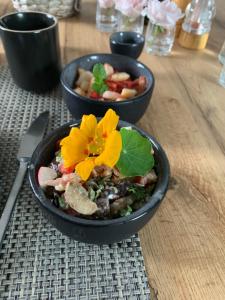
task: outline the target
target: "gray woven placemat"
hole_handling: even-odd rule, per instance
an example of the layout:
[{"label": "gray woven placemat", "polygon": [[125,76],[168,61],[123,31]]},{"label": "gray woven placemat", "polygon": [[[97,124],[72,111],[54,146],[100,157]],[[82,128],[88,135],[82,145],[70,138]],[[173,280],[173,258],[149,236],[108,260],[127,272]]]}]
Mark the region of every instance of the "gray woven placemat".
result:
[{"label": "gray woven placemat", "polygon": [[[50,225],[43,217],[39,208],[34,201],[27,181],[25,181],[20,194],[0,252],[0,299],[18,299],[22,300],[47,299],[82,299],[86,300],[117,299],[150,299],[150,292],[144,266],[139,239],[137,235],[123,242],[109,246],[97,246],[76,242],[64,236]],[[70,116],[58,92],[44,95],[37,95],[29,93],[20,89],[14,84],[7,67],[0,67],[0,171],[0,216],[16,173],[18,166],[16,155],[21,135],[26,131],[32,120],[45,110],[50,110],[51,118],[49,125],[49,131],[70,120]]]}]

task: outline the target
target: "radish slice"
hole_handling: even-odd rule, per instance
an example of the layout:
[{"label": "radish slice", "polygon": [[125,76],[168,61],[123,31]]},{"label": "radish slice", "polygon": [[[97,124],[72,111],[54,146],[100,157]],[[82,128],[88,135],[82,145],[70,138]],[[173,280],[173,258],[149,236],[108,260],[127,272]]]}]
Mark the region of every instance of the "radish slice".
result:
[{"label": "radish slice", "polygon": [[69,173],[71,174],[64,174],[62,177],[51,180],[47,180],[45,183],[46,186],[53,186],[58,191],[65,191],[67,183],[72,182],[79,184],[80,184],[81,179],[78,175],[74,173]]},{"label": "radish slice", "polygon": [[51,168],[47,167],[40,167],[40,168],[38,172],[38,179],[39,185],[43,188],[47,186],[47,184],[46,184],[48,180],[52,180],[56,178],[57,176],[57,175],[56,171]]},{"label": "radish slice", "polygon": [[91,201],[88,197],[88,193],[87,191],[82,185],[72,182],[67,184],[65,194],[65,202],[72,208],[79,213],[85,215],[91,215],[95,213],[98,209],[98,208],[95,202]]}]

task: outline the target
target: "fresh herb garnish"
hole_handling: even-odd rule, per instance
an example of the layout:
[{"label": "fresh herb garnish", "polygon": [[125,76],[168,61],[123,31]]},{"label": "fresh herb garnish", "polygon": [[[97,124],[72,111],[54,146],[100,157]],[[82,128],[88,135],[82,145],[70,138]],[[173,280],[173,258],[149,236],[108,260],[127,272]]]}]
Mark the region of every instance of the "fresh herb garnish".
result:
[{"label": "fresh herb garnish", "polygon": [[89,187],[88,192],[88,196],[90,200],[95,201],[96,199],[96,194],[95,190],[91,187]]},{"label": "fresh herb garnish", "polygon": [[56,152],[56,162],[60,163],[62,160],[61,151],[60,150]]},{"label": "fresh herb garnish", "polygon": [[152,146],[149,140],[143,136],[135,130],[127,128],[121,128],[120,132],[122,139],[122,149],[119,160],[117,166],[122,175],[130,177],[131,176],[144,176],[153,168],[154,164],[154,158],[151,152],[152,150]]},{"label": "fresh herb garnish", "polygon": [[101,95],[106,91],[108,90],[108,87],[106,83],[105,82],[106,77],[107,79],[107,75],[104,67],[103,64],[99,63],[97,64],[95,64],[93,69],[94,83],[92,85],[92,89],[98,93],[100,95]]},{"label": "fresh herb garnish", "polygon": [[130,215],[131,214],[133,210],[132,210],[131,206],[128,205],[126,209],[122,209],[120,212],[120,215],[121,217]]},{"label": "fresh herb garnish", "polygon": [[145,187],[134,185],[133,185],[129,187],[128,190],[132,195],[132,197],[133,197],[135,201],[139,201],[144,200],[147,194],[148,194]]},{"label": "fresh herb garnish", "polygon": [[105,188],[104,182],[101,177],[100,179],[92,180],[88,181],[87,184],[88,190],[88,194],[90,199],[95,202]]},{"label": "fresh herb garnish", "polygon": [[69,208],[69,205],[66,203],[64,198],[63,197],[59,197],[58,199],[59,205],[61,209],[65,209],[64,210]]}]

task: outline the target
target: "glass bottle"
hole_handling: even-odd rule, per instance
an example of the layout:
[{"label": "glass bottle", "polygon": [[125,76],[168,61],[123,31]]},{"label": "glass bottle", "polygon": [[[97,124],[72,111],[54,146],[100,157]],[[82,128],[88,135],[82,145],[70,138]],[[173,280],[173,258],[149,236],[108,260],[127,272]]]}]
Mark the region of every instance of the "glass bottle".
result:
[{"label": "glass bottle", "polygon": [[181,34],[180,32],[179,41],[180,45],[187,48],[197,49],[201,49],[205,48],[211,28],[212,19],[215,15],[215,4],[214,0],[193,0],[187,7],[185,13],[185,19],[182,25]]},{"label": "glass bottle", "polygon": [[[174,1],[181,10],[183,14],[184,13],[186,8],[191,1],[192,0],[173,0],[173,3]],[[184,18],[182,18],[178,20],[176,24],[175,38],[176,36],[176,39],[179,35],[183,21]]]}]

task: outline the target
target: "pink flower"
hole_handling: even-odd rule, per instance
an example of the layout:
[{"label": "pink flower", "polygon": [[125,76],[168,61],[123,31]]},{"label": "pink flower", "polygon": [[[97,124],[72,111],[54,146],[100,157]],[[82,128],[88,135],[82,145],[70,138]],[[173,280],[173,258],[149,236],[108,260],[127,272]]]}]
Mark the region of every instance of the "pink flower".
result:
[{"label": "pink flower", "polygon": [[115,1],[113,0],[98,0],[99,2],[100,7],[105,9],[113,7],[113,6],[115,3]]},{"label": "pink flower", "polygon": [[135,19],[142,14],[144,7],[146,4],[146,0],[115,0],[115,8],[121,12],[123,14],[131,18]]},{"label": "pink flower", "polygon": [[155,24],[160,25],[166,28],[170,27],[174,27],[177,21],[184,16],[182,13],[181,9],[175,3],[170,0],[166,0],[162,2],[158,0],[149,0],[148,5],[146,11],[147,15],[151,21],[151,22]]}]

